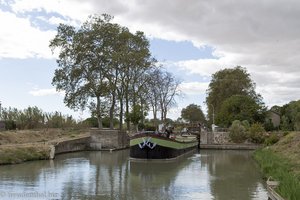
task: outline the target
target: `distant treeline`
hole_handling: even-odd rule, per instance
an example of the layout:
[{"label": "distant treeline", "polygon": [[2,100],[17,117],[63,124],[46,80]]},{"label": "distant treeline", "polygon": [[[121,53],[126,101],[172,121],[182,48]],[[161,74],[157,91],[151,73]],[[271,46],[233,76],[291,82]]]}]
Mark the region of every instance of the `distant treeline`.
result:
[{"label": "distant treeline", "polygon": [[0,119],[5,122],[5,126],[7,130],[24,129],[49,128],[54,128],[73,127],[80,124],[77,124],[76,120],[70,115],[64,115],[60,112],[56,111],[51,113],[45,112],[42,111],[42,110],[35,106],[36,107],[29,107],[23,110],[18,109],[9,107],[10,108],[2,108],[1,113]]}]

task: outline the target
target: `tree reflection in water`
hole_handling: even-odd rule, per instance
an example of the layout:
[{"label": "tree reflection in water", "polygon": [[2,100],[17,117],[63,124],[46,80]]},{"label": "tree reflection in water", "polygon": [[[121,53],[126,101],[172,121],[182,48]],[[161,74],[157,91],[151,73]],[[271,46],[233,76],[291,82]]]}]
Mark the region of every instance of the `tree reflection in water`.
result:
[{"label": "tree reflection in water", "polygon": [[134,162],[129,160],[129,150],[109,152],[80,152],[61,155],[57,156],[55,160],[51,161],[39,161],[29,162],[17,165],[4,166],[0,166],[0,192],[20,192],[24,191],[41,192],[53,192],[57,193],[60,199],[223,199],[267,199],[266,192],[260,173],[251,157],[251,153],[246,151],[207,151],[201,150],[201,153],[196,154],[171,162]]}]

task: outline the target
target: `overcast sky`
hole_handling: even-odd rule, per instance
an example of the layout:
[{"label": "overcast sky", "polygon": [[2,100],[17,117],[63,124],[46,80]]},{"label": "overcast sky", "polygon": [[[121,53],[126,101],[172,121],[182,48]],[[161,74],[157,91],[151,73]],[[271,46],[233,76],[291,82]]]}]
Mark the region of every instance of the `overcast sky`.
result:
[{"label": "overcast sky", "polygon": [[300,1],[292,0],[258,0],[254,1],[246,0],[163,0],[52,0],[0,0],[0,100],[4,107],[12,106],[22,109],[28,106],[37,106],[48,112],[57,110],[84,118],[86,114],[74,113],[65,107],[63,103],[63,95],[56,92],[51,83],[54,71],[57,67],[55,59],[48,46],[49,40],[55,36],[58,23],[64,23],[79,26],[89,15],[106,13],[115,16],[114,21],[124,26],[129,27],[131,31],[142,30],[150,40],[152,54],[170,71],[182,81],[180,88],[185,94],[184,98],[178,99],[178,107],[173,109],[168,117],[177,118],[180,114],[180,110],[191,103],[200,104],[204,110],[205,93],[212,74],[217,71],[224,68],[231,68],[239,65],[247,69],[256,85],[256,91],[262,95],[267,106],[282,105],[292,100],[298,100],[300,95]]}]

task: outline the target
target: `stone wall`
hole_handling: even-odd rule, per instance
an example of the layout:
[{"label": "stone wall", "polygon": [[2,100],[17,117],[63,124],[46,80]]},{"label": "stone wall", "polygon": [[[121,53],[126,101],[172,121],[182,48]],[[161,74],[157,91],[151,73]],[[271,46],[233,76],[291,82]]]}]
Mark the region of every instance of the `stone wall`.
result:
[{"label": "stone wall", "polygon": [[204,131],[206,132],[201,132],[201,144],[225,144],[229,143],[229,132],[208,132]]},{"label": "stone wall", "polygon": [[213,139],[212,143],[215,144],[224,144],[229,143],[229,132],[216,132],[212,133],[213,135]]},{"label": "stone wall", "polygon": [[63,153],[79,151],[89,150],[90,137],[85,137],[83,138],[75,139],[71,140],[63,141],[56,144],[54,144],[55,150],[55,154],[59,154]]},{"label": "stone wall", "polygon": [[129,147],[129,138],[125,131],[113,130],[104,129],[104,130],[95,129],[91,129],[90,134],[90,136],[81,138],[73,139],[68,140],[59,142],[50,145],[50,159],[54,159],[55,155],[63,153],[79,151],[92,150],[111,150],[123,149]]},{"label": "stone wall", "polygon": [[121,149],[129,147],[129,138],[125,131],[116,130],[102,129],[104,130],[95,129],[91,129],[91,134],[90,149],[93,150],[98,150],[117,149]]},{"label": "stone wall", "polygon": [[208,139],[208,132],[201,132],[200,143],[201,144],[208,144],[209,140]]}]

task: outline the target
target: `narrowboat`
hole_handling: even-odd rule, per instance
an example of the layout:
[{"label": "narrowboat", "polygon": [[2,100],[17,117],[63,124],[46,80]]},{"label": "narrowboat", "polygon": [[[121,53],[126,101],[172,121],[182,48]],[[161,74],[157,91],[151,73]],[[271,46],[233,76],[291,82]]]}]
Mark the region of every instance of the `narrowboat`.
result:
[{"label": "narrowboat", "polygon": [[135,159],[163,159],[167,160],[176,158],[189,152],[196,149],[199,143],[199,139],[196,135],[182,136],[178,136],[170,138],[164,134],[159,134],[155,132],[142,132],[130,138],[130,158]]}]

